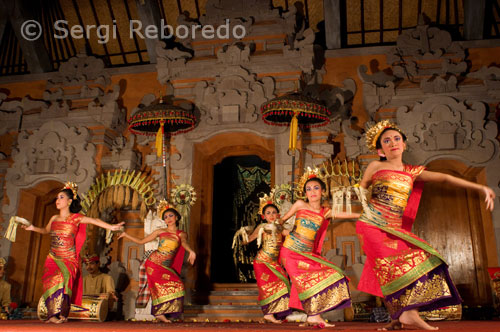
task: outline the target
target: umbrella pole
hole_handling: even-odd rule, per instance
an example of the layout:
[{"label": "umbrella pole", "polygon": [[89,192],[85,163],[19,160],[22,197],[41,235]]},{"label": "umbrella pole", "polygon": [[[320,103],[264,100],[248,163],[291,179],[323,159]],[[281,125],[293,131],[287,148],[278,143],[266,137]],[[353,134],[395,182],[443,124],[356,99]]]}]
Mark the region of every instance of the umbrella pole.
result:
[{"label": "umbrella pole", "polygon": [[162,159],[164,170],[164,193],[165,199],[168,199],[168,191],[167,172],[167,156],[166,158],[167,152],[167,146],[166,148],[167,141],[166,136],[163,132],[162,138],[163,142],[162,146],[163,148],[162,155]]},{"label": "umbrella pole", "polygon": [[291,200],[293,203],[294,195],[294,184],[295,174],[294,176],[295,170],[295,151],[294,149],[292,153],[292,157],[291,180]]}]

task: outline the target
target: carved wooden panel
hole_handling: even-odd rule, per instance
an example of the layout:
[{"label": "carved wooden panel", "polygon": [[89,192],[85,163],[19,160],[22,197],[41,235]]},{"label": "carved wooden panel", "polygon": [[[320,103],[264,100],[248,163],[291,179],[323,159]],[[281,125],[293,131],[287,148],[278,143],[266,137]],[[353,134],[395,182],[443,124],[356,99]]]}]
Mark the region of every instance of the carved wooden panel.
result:
[{"label": "carved wooden panel", "polygon": [[[491,302],[491,293],[486,268],[488,266],[486,254],[486,237],[493,236],[492,232],[487,230],[488,220],[483,220],[481,210],[485,208],[481,205],[481,197],[474,192],[439,183],[426,183],[414,227],[414,232],[419,236],[427,241],[442,254],[448,263],[451,276],[464,300],[466,305],[483,305]],[[477,181],[481,168],[468,168],[457,161],[437,161],[429,164],[429,169],[446,173],[473,181]]]}]

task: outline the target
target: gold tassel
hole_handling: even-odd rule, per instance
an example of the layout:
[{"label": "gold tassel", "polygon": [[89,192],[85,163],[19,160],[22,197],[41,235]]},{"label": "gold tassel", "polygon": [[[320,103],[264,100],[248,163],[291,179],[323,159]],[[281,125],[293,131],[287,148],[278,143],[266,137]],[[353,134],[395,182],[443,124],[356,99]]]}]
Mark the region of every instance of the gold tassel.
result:
[{"label": "gold tassel", "polygon": [[291,121],[290,126],[289,145],[289,150],[293,152],[296,150],[297,137],[298,133],[298,122],[297,113],[294,113],[294,115]]},{"label": "gold tassel", "polygon": [[156,140],[155,145],[158,157],[161,157],[163,152],[163,136],[164,122],[162,121],[160,125],[160,127],[156,135]]}]

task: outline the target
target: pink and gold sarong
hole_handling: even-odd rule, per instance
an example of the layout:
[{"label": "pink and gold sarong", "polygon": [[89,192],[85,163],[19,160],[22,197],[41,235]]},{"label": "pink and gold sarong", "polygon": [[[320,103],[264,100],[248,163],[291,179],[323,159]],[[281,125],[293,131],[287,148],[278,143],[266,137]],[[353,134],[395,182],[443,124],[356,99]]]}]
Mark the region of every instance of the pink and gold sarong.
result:
[{"label": "pink and gold sarong", "polygon": [[50,229],[51,245],[49,254],[45,262],[43,276],[42,275],[43,292],[42,296],[47,309],[47,319],[56,316],[68,317],[71,303],[80,305],[83,291],[79,262],[80,251],[85,240],[86,224],[79,224],[83,216],[79,214],[71,214],[66,220],[62,221],[57,220],[53,221]]},{"label": "pink and gold sarong", "polygon": [[[147,259],[145,263],[145,267],[147,279],[147,288],[150,293],[152,301],[152,305],[151,314],[156,316],[159,315],[164,315],[168,318],[177,318],[183,313],[183,303],[185,292],[184,284],[180,278],[180,273],[185,250],[181,245],[180,235],[183,231],[177,231],[176,233],[164,232],[159,235],[159,242],[158,249],[153,252]],[[144,287],[139,288],[144,289]]]},{"label": "pink and gold sarong", "polygon": [[367,258],[358,287],[359,290],[378,296],[384,297],[387,308],[393,319],[397,319],[403,311],[417,308],[421,311],[428,311],[451,305],[459,304],[461,299],[449,275],[447,266],[442,256],[426,242],[410,232],[417,209],[421,187],[416,185],[412,194],[414,180],[425,168],[421,166],[405,165],[404,171],[381,170],[375,173],[372,178],[372,195],[369,206],[369,213],[364,212],[357,223],[356,228],[363,250]]},{"label": "pink and gold sarong", "polygon": [[254,270],[259,292],[258,300],[264,315],[272,314],[278,319],[282,319],[291,313],[289,306],[289,295],[290,287],[287,275],[284,270],[278,262],[280,250],[283,242],[281,232],[277,230],[273,232],[269,231],[263,231],[262,247],[259,251],[253,263]]},{"label": "pink and gold sarong", "polygon": [[351,301],[347,279],[339,268],[320,255],[324,234],[329,223],[324,217],[324,209],[319,213],[308,210],[299,210],[296,214],[294,230],[287,236],[280,252],[280,259],[290,277],[292,285],[290,296],[290,307],[304,310],[309,316],[336,309],[340,309],[351,305]]}]

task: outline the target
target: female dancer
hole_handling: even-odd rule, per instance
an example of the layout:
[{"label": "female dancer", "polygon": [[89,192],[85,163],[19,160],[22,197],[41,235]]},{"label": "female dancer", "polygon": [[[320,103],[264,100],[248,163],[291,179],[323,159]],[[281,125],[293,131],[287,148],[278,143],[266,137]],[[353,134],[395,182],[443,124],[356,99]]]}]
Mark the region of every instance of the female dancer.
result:
[{"label": "female dancer", "polygon": [[46,259],[42,278],[43,288],[43,297],[47,311],[47,322],[60,323],[67,321],[71,303],[80,304],[83,291],[82,282],[79,265],[79,258],[81,249],[85,240],[86,230],[86,224],[91,224],[114,231],[120,230],[124,222],[112,225],[101,220],[87,217],[77,213],[82,209],[77,191],[77,184],[68,181],[57,195],[56,204],[59,214],[52,216],[47,225],[43,228],[32,226],[23,226],[24,229],[44,234],[50,234],[51,238],[50,252]]},{"label": "female dancer", "polygon": [[[326,185],[319,177],[319,170],[305,172],[300,183],[304,183],[302,189],[307,197],[306,201],[297,200],[281,220],[286,220],[294,214],[296,215],[294,229],[290,232],[284,230],[284,234],[288,233],[280,252],[280,260],[291,279],[292,285],[290,296],[290,307],[301,309],[308,315],[305,325],[321,327],[331,327],[335,325],[326,323],[319,313],[350,306],[351,300],[348,286],[348,282],[341,269],[321,256],[321,250],[331,211],[330,209],[322,206],[322,196],[326,194]],[[341,212],[333,218],[358,218],[360,214]]]},{"label": "female dancer", "polygon": [[421,329],[434,330],[438,327],[432,327],[420,318],[418,311],[431,310],[460,303],[461,299],[449,275],[445,261],[435,249],[410,231],[417,210],[420,186],[413,186],[415,180],[447,183],[460,187],[475,190],[485,195],[487,208],[493,210],[495,194],[489,187],[477,184],[445,174],[427,171],[424,166],[415,166],[403,164],[402,155],[406,147],[406,135],[394,124],[385,119],[368,130],[366,137],[369,148],[378,152],[382,160],[370,162],[359,185],[365,189],[372,185],[372,198],[355,226],[367,259],[358,287],[362,291],[383,297],[387,308],[393,320],[385,329],[399,329],[402,324],[415,326]]},{"label": "female dancer", "polygon": [[279,263],[278,258],[283,241],[282,231],[283,227],[279,224],[274,223],[278,221],[279,215],[279,210],[267,194],[261,200],[261,207],[262,217],[266,222],[259,225],[250,236],[246,244],[251,242],[262,235],[262,247],[258,252],[254,260],[253,265],[259,291],[259,304],[264,314],[264,321],[275,323],[281,323],[283,319],[291,313],[289,306],[289,293],[290,287],[287,275]]},{"label": "female dancer", "polygon": [[186,233],[178,229],[181,216],[177,210],[165,201],[161,201],[158,207],[158,216],[161,216],[165,224],[165,228],[157,229],[143,239],[139,239],[124,232],[118,238],[124,237],[138,244],[143,244],[159,238],[158,248],[150,254],[145,263],[147,282],[146,284],[139,285],[139,291],[138,298],[144,297],[148,297],[147,293],[149,289],[152,300],[152,306],[151,313],[159,320],[166,323],[171,323],[170,318],[177,318],[182,314],[185,289],[179,275],[184,257],[184,249],[189,251],[188,262],[193,265],[196,258],[196,253],[188,245]]}]

